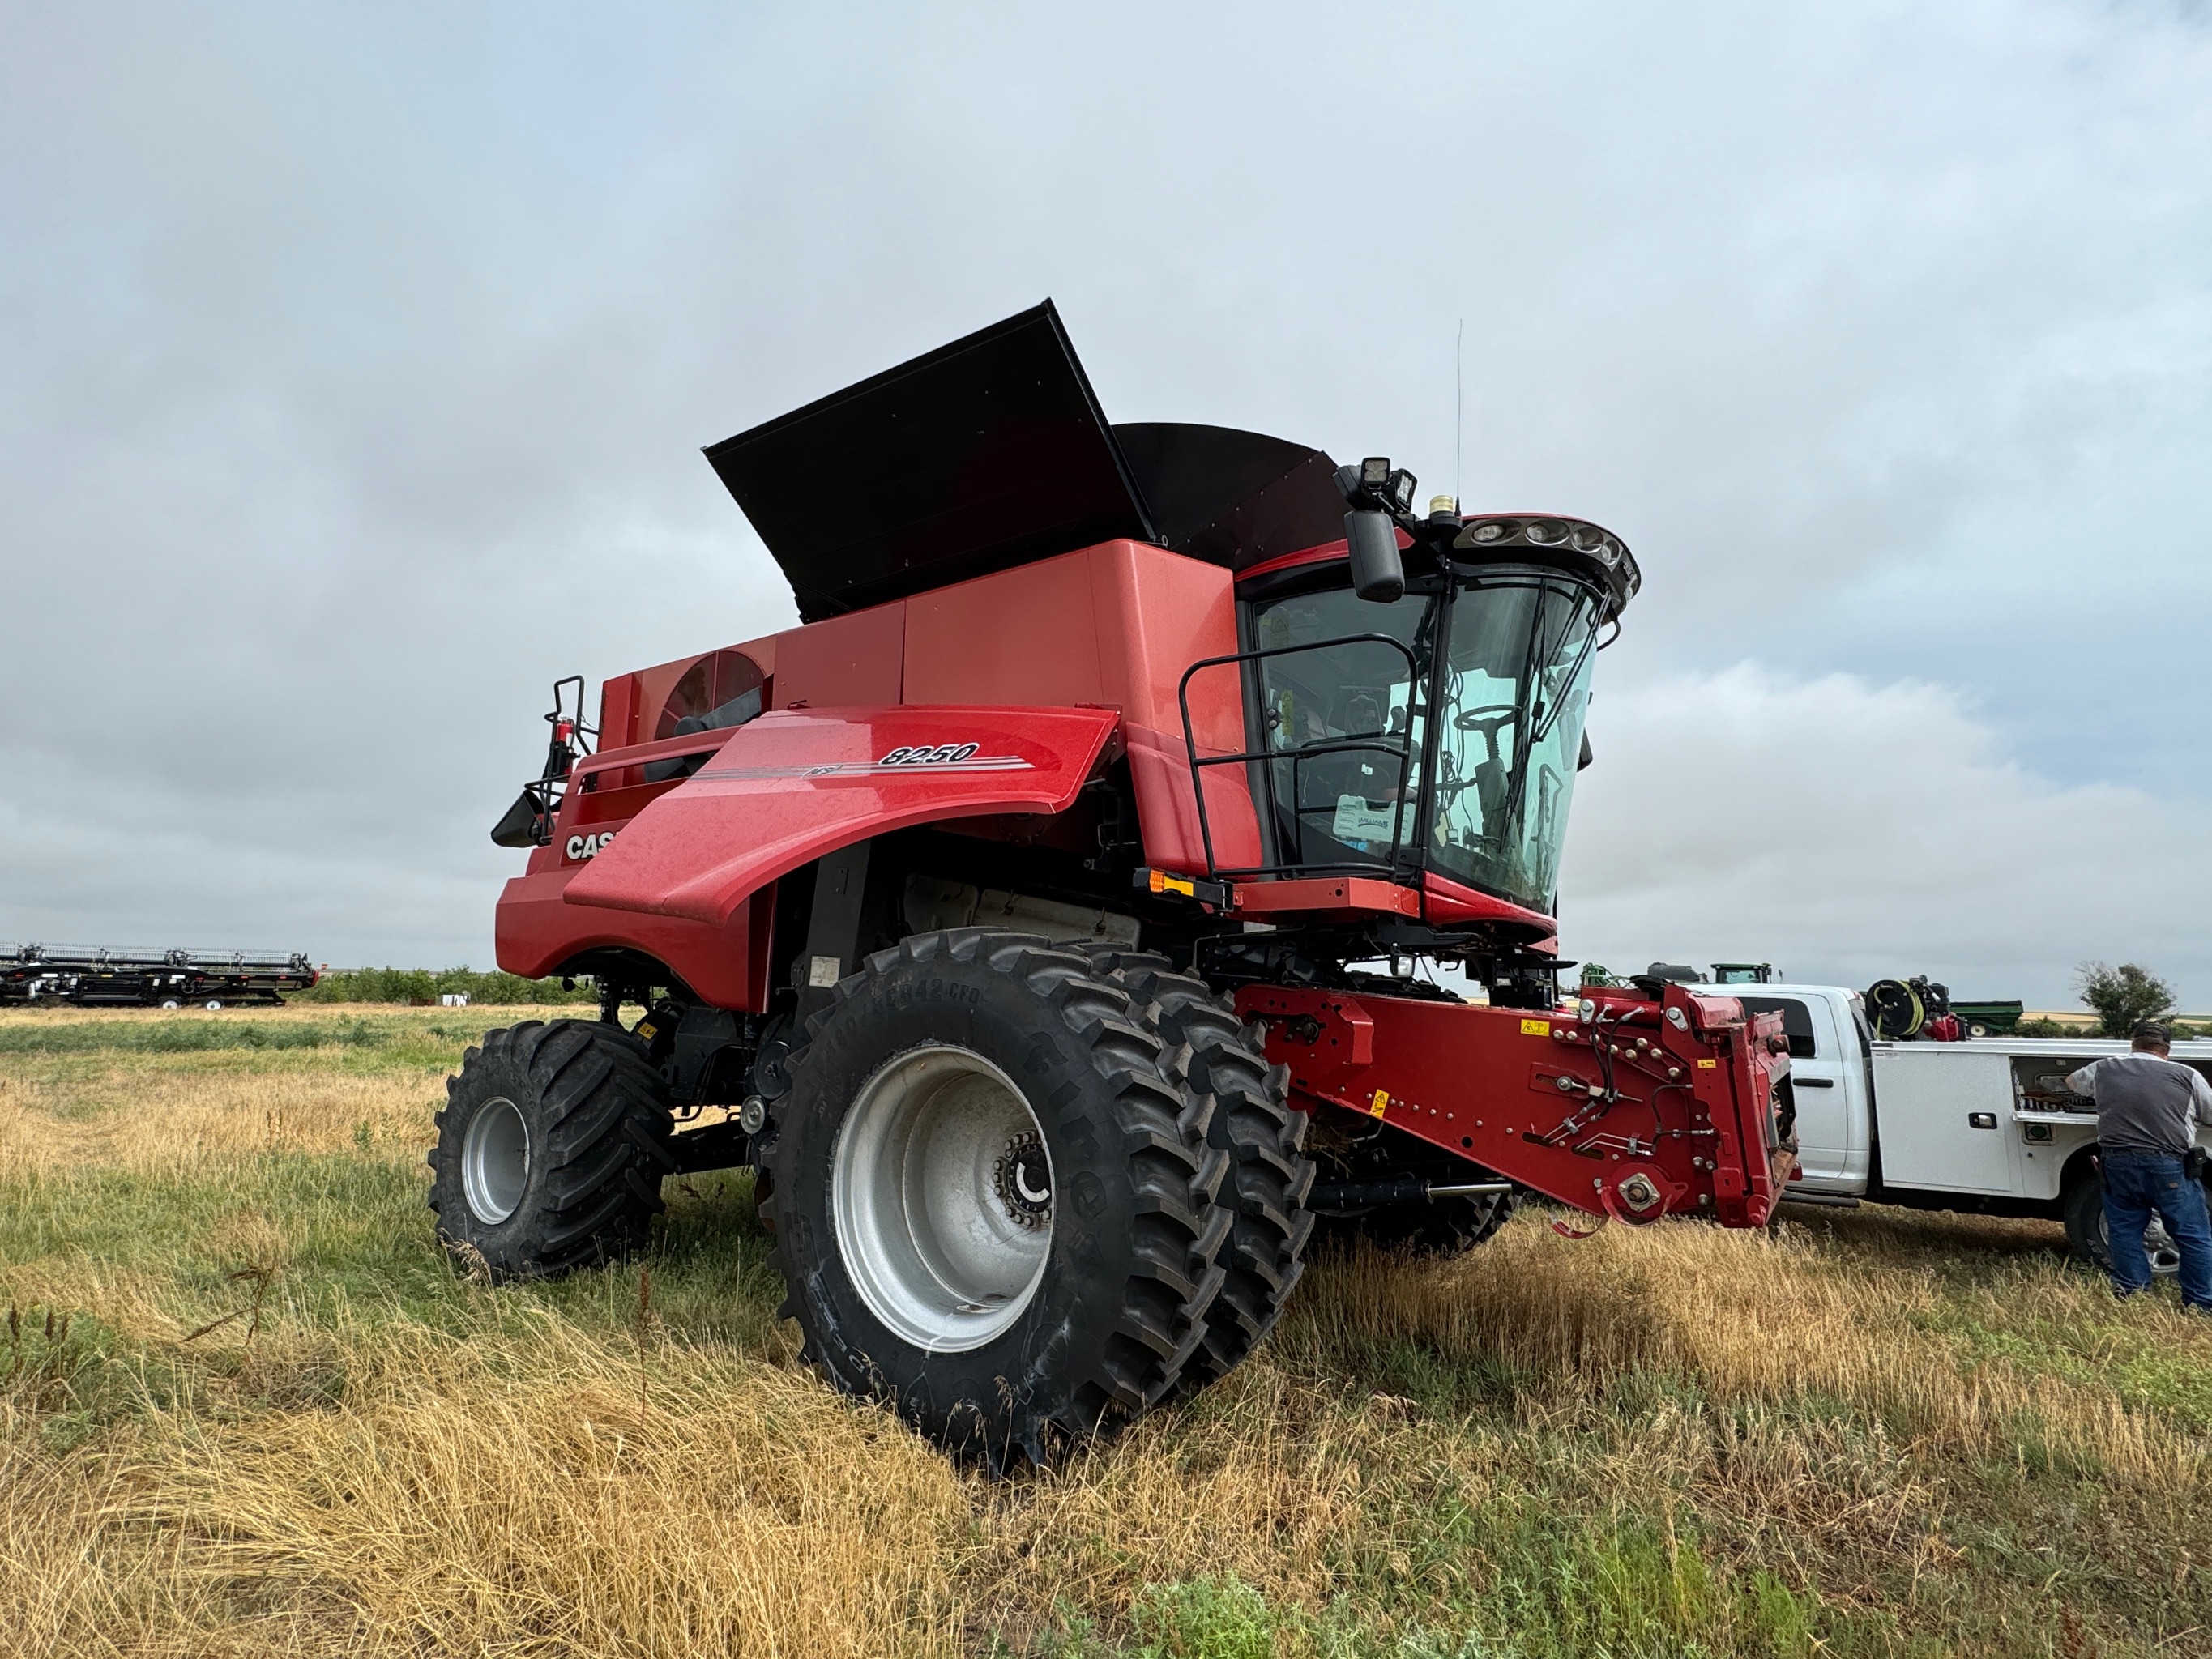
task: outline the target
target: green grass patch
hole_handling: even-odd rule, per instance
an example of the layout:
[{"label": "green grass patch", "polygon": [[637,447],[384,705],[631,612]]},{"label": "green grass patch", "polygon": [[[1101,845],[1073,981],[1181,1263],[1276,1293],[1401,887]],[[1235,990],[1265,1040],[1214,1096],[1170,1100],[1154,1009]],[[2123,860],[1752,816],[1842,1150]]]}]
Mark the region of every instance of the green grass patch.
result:
[{"label": "green grass patch", "polygon": [[341,969],[325,974],[311,990],[290,994],[292,1001],[313,1003],[435,1003],[442,994],[459,994],[468,996],[471,1005],[558,1006],[580,1005],[595,1007],[599,996],[595,984],[587,975],[564,989],[559,978],[530,979],[499,971],[478,972],[465,967],[437,970],[385,968]]},{"label": "green grass patch", "polygon": [[[2199,1650],[2212,1621],[2212,1583],[2198,1563],[2206,1482],[2118,1476],[2054,1453],[2030,1411],[1969,1454],[1945,1445],[1850,1380],[1749,1395],[1692,1366],[1549,1367],[1486,1352],[1465,1328],[1391,1334],[1319,1314],[1354,1264],[1322,1255],[1280,1330],[1235,1377],[1167,1408],[1084,1465],[1002,1488],[969,1478],[944,1571],[964,1601],[946,1644],[884,1640],[875,1650],[1158,1659],[1811,1659],[2019,1655],[2119,1659]],[[275,1149],[81,1153],[125,1138],[54,1133],[54,1157],[8,1165],[0,1194],[0,1409],[22,1470],[54,1481],[106,1455],[126,1462],[169,1432],[204,1446],[337,1419],[377,1397],[368,1375],[392,1353],[479,1356],[498,1385],[481,1410],[562,1382],[546,1353],[614,1355],[618,1368],[590,1407],[604,1430],[648,1389],[686,1412],[796,1356],[747,1174],[672,1178],[650,1249],[556,1281],[492,1286],[456,1271],[436,1240],[422,1158],[442,1074],[490,1023],[471,1011],[0,1021],[0,1087],[58,1122],[131,1109],[150,1079],[213,1118],[316,1073],[377,1075],[325,1096],[381,1117],[275,1133]],[[1849,1286],[1869,1310],[1863,1340],[1959,1373],[2022,1376],[2139,1412],[2149,1434],[2179,1445],[2212,1429],[2212,1347],[2162,1305],[2116,1304],[2023,1234],[1964,1219],[1871,1218],[1689,1258],[1809,1298]],[[803,1531],[817,1516],[775,1481],[775,1448],[715,1443],[713,1486]],[[1623,1307],[1684,1292],[1647,1274],[1562,1272],[1547,1294],[1598,1335]],[[1389,1273],[1469,1298],[1510,1266],[1606,1260],[1531,1253],[1524,1231],[1453,1265],[1394,1261]],[[590,1478],[633,1506],[659,1501],[688,1520],[704,1487],[641,1493],[618,1450],[591,1450]],[[842,1458],[908,1446],[893,1416],[830,1401],[867,1438],[838,1442]],[[1746,1340],[1796,1341],[1790,1305],[1743,1304]],[[914,1537],[935,1522],[886,1498],[871,1535]],[[191,1651],[191,1633],[156,1624],[117,1642]],[[295,1589],[252,1566],[239,1580],[277,1608]],[[450,1536],[430,1528],[408,1541],[431,1577]]]},{"label": "green grass patch", "polygon": [[377,1048],[390,1044],[397,1035],[390,1029],[358,1020],[346,1024],[265,1024],[224,1019],[108,1021],[45,1024],[22,1023],[0,1024],[0,1054],[68,1055],[91,1054],[177,1054],[233,1050],[276,1052],[298,1049]]}]

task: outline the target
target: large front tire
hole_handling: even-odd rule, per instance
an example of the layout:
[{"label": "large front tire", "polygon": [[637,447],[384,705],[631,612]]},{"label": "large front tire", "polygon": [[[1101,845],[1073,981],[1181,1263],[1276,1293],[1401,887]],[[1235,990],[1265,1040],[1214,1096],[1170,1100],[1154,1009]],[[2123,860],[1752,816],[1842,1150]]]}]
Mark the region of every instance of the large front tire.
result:
[{"label": "large front tire", "polygon": [[660,1179],[678,1167],[669,1146],[672,1121],[663,1085],[641,1041],[615,1025],[560,1020],[491,1031],[465,1054],[460,1073],[448,1080],[448,1106],[437,1115],[438,1140],[428,1156],[440,1239],[464,1268],[483,1267],[495,1280],[548,1277],[642,1243],[662,1206]]},{"label": "large front tire", "polygon": [[880,1399],[946,1449],[1006,1468],[1022,1457],[1042,1466],[1064,1440],[1135,1418],[1168,1393],[1200,1341],[1224,1274],[1216,1263],[1230,1224],[1212,1206],[1229,1160],[1205,1143],[1212,1100],[1188,1101],[1122,990],[1095,975],[1086,957],[1036,937],[973,928],[915,935],[846,978],[788,1063],[793,1088],[779,1104],[769,1164],[775,1254],[807,1355],[842,1392]]}]

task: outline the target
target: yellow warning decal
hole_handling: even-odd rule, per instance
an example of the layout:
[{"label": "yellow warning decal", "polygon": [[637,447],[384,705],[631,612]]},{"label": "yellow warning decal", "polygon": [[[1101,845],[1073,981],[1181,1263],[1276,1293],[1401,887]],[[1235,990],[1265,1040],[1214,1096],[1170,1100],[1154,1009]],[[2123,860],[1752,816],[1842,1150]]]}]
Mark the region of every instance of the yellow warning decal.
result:
[{"label": "yellow warning decal", "polygon": [[1717,1060],[1714,1059],[1699,1059],[1696,1062],[1697,1068],[1701,1070],[1716,1069],[1718,1064]]},{"label": "yellow warning decal", "polygon": [[1520,1033],[1524,1036],[1546,1036],[1551,1033],[1551,1023],[1547,1019],[1524,1018],[1520,1022]]},{"label": "yellow warning decal", "polygon": [[1388,1091],[1378,1089],[1374,1091],[1369,1109],[1371,1115],[1379,1117],[1383,1115],[1389,1099]]}]

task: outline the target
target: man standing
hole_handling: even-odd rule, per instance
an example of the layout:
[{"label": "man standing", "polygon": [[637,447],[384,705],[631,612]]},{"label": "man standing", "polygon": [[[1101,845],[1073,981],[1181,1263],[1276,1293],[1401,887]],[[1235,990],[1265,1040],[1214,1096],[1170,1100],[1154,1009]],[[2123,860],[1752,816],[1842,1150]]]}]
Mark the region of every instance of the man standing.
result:
[{"label": "man standing", "polygon": [[2149,1285],[2152,1276],[2144,1247],[2144,1233],[2154,1209],[2180,1252],[2180,1288],[2187,1306],[2212,1313],[2212,1230],[2198,1171],[2195,1133],[2197,1122],[2212,1123],[2212,1087],[2195,1068],[2171,1060],[2168,1028],[2147,1020],[2134,1028],[2130,1054],[2102,1058],[2073,1072],[2068,1081],[2074,1091],[2093,1097],[2096,1107],[2112,1284],[2116,1294],[2124,1297]]}]

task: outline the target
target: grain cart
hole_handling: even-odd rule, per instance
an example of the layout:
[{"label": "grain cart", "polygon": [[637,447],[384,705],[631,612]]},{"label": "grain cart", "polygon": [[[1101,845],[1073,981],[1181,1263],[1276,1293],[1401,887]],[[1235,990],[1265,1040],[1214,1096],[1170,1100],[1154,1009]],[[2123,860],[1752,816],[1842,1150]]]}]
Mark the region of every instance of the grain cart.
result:
[{"label": "grain cart", "polygon": [[[494,833],[530,855],[497,907],[498,961],[516,974],[594,975],[602,1018],[495,1030],[468,1055],[439,1120],[432,1201],[448,1245],[500,1276],[555,1273],[644,1237],[668,1174],[748,1164],[806,1352],[840,1389],[884,1399],[944,1444],[1005,1466],[1200,1386],[1238,1364],[1278,1320],[1318,1217],[1441,1244],[1486,1237],[1519,1188],[1631,1224],[1681,1212],[1759,1226],[1789,1174],[1787,1048],[1774,1015],[1747,1019],[1733,995],[1653,980],[1558,1003],[1553,896],[1595,654],[1640,582],[1627,550],[1599,526],[1558,514],[1415,514],[1413,477],[1382,459],[1348,467],[1284,440],[1203,425],[1108,425],[1050,302],[709,448],[706,455],[792,584],[803,625],[606,681],[595,733],[565,683],[546,764]],[[1471,997],[1413,974],[1438,961],[1462,969]]]}]

